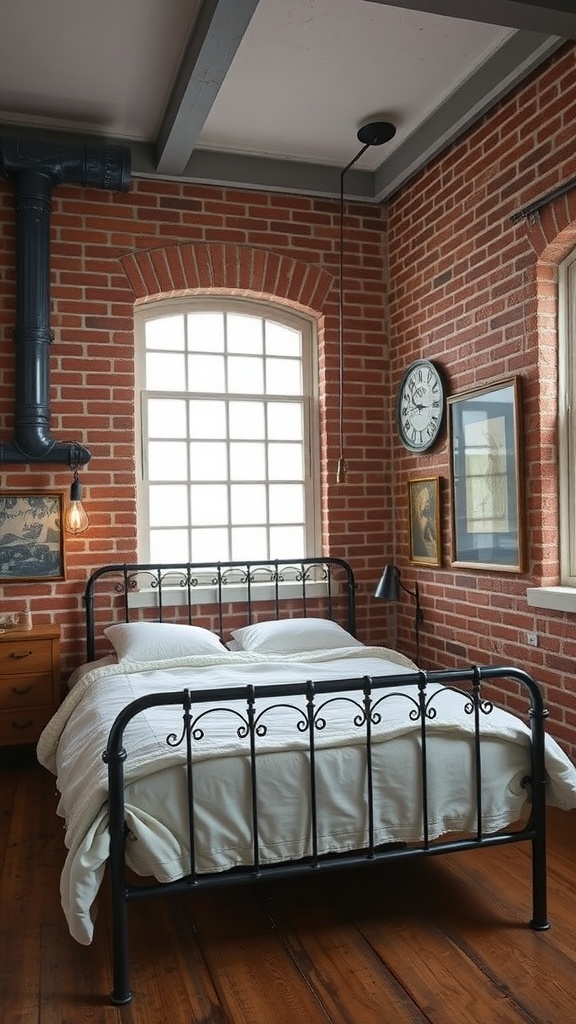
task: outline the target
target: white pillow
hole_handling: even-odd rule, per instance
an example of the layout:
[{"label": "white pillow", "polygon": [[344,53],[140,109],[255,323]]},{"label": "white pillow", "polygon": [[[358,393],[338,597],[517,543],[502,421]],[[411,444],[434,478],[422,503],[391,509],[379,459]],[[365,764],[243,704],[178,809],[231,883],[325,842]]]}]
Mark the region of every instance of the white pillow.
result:
[{"label": "white pillow", "polygon": [[195,655],[222,653],[228,653],[217,635],[205,628],[183,624],[148,622],[141,621],[111,625],[105,629],[104,633],[115,649],[119,661],[146,662],[165,660]]},{"label": "white pillow", "polygon": [[360,646],[364,645],[337,623],[328,619],[307,617],[275,620],[257,623],[232,631],[232,636],[242,650],[265,652],[284,653]]},{"label": "white pillow", "polygon": [[72,689],[88,672],[94,669],[108,665],[117,664],[117,658],[115,654],[108,654],[91,662],[85,663],[75,669],[72,673],[68,680],[68,689]]}]

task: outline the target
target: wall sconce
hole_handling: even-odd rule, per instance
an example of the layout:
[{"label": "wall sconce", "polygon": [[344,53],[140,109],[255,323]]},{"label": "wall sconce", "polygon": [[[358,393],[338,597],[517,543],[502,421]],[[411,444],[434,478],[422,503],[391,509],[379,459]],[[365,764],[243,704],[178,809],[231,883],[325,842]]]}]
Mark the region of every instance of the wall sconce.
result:
[{"label": "wall sconce", "polygon": [[399,569],[393,564],[389,564],[384,568],[383,573],[378,583],[374,594],[374,598],[398,602],[400,595],[400,588],[415,599],[415,619],[414,626],[415,630],[416,664],[420,667],[419,633],[420,627],[424,620],[424,616],[420,603],[418,583],[415,581],[414,590],[412,590],[402,583],[400,578],[401,574]]},{"label": "wall sconce", "polygon": [[83,533],[88,529],[89,523],[88,516],[82,503],[82,486],[79,480],[78,469],[74,467],[73,481],[70,488],[70,499],[65,513],[64,522],[64,528],[67,534],[76,535]]},{"label": "wall sconce", "polygon": [[382,121],[376,121],[362,125],[357,134],[358,140],[362,143],[362,147],[356,155],[341,172],[340,177],[340,251],[339,274],[339,454],[336,477],[337,483],[345,483],[347,476],[347,466],[344,451],[344,300],[344,178],[347,173],[361,157],[368,148],[381,145],[391,140],[397,131],[393,123]]}]

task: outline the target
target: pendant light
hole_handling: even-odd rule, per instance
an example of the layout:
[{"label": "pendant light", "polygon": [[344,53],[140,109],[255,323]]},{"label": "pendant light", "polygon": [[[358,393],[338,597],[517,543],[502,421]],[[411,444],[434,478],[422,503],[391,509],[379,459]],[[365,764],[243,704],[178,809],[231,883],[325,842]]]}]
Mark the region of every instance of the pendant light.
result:
[{"label": "pendant light", "polygon": [[362,143],[362,147],[356,155],[340,173],[340,248],[339,287],[339,456],[336,477],[337,483],[345,483],[347,476],[347,467],[344,449],[344,178],[347,173],[361,157],[368,148],[381,145],[391,140],[397,131],[392,123],[384,121],[374,121],[364,125],[357,131],[357,138]]},{"label": "pendant light", "polygon": [[83,533],[88,529],[89,523],[88,516],[82,503],[82,486],[79,480],[78,469],[74,466],[73,475],[73,479],[70,490],[70,499],[65,513],[64,526],[66,533],[73,535],[78,535]]}]

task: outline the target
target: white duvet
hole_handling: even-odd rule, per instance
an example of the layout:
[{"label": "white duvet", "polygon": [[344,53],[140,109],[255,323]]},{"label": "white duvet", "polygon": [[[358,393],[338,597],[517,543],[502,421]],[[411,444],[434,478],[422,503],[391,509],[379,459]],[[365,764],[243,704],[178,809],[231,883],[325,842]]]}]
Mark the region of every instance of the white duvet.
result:
[{"label": "white duvet", "polygon": [[[107,769],[101,757],[113,721],[124,705],[146,693],[244,685],[343,679],[412,673],[414,665],[388,649],[356,647],[296,655],[266,655],[244,652],[198,656],[160,664],[119,663],[90,669],[80,678],[42,734],[38,746],[39,761],[56,775],[60,798],[58,812],[65,820],[68,853],[61,878],[62,904],[72,936],[84,945],[92,941],[96,899],[108,855],[107,808]],[[182,730],[182,707],[153,708],[132,720],[125,733],[126,820],[128,825],[127,864],[139,874],[168,882],[190,871],[185,807],[184,747],[167,747],[166,736]],[[234,714],[217,713],[203,718],[204,736],[194,747],[196,871],[218,871],[253,862],[248,744],[236,734],[240,721]],[[263,714],[267,733],[258,741],[259,851],[262,864],[310,855],[309,759],[306,753],[307,740],[296,728],[304,698],[281,700],[288,707]],[[317,754],[318,853],[353,850],[367,844],[368,830],[363,732],[354,722],[362,694],[349,692],[334,699],[317,696],[317,706],[329,701],[322,714],[327,726],[316,732]],[[422,837],[419,723],[409,720],[415,688],[397,686],[379,707],[383,721],[374,727],[375,843],[416,841]],[[465,713],[462,695],[446,690],[435,698],[437,716],[429,721],[429,838],[476,828],[476,810],[472,779],[472,718]],[[528,771],[529,730],[519,719],[497,708],[482,717],[483,830],[495,831],[520,818],[530,793],[522,783]],[[576,806],[576,770],[555,742],[547,736],[548,803],[568,809]]]}]

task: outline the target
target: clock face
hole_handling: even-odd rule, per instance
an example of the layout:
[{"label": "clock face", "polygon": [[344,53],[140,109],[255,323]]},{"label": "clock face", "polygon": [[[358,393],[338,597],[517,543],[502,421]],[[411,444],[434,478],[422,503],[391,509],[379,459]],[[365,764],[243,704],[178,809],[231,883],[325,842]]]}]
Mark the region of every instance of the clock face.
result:
[{"label": "clock face", "polygon": [[401,381],[397,396],[396,413],[397,426],[400,438],[405,447],[412,451],[419,452],[424,451],[431,447],[437,440],[443,424],[445,405],[445,388],[441,374],[435,364],[427,360],[417,360],[408,367]]}]

